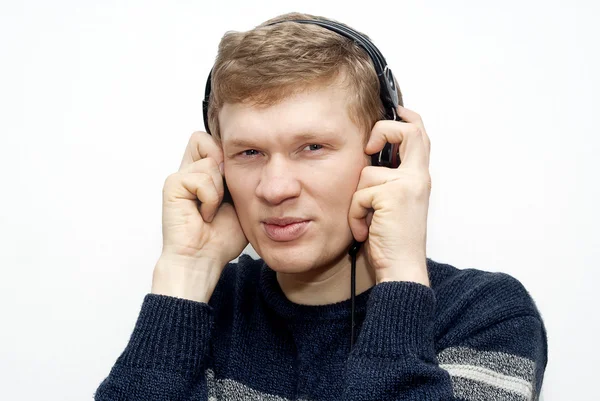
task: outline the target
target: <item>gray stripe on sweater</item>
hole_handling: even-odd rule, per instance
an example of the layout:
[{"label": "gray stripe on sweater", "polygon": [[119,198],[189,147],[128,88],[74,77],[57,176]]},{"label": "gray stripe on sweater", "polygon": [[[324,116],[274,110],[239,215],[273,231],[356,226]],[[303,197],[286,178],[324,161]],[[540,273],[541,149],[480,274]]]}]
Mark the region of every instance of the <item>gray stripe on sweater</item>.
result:
[{"label": "gray stripe on sweater", "polygon": [[489,384],[460,377],[452,376],[452,381],[455,397],[470,401],[528,401],[532,399],[531,396],[527,396],[520,394],[504,390],[498,387]]},{"label": "gray stripe on sweater", "polygon": [[208,369],[205,372],[207,382],[208,394],[208,401],[229,400],[260,401],[291,401],[290,399],[269,394],[261,392],[237,381],[230,379],[216,379],[212,370]]},{"label": "gray stripe on sweater", "polygon": [[466,347],[452,347],[444,350],[437,355],[439,366],[449,372],[453,382],[454,395],[470,401],[487,400],[532,400],[534,392],[533,382],[534,378],[535,363],[527,358],[501,352],[481,351]]},{"label": "gray stripe on sweater", "polygon": [[[454,395],[470,401],[489,400],[523,401],[532,399],[532,382],[534,375],[534,363],[529,359],[501,352],[481,351],[465,347],[452,347],[444,350],[437,355],[440,366],[450,374],[453,384]],[[209,369],[206,374],[209,401],[223,400],[282,401],[292,401],[286,398],[264,393],[231,379],[216,379],[213,371]]]},{"label": "gray stripe on sweater", "polygon": [[[526,400],[530,400],[532,396],[533,390],[532,384],[522,379],[509,376],[481,367],[466,365],[439,365],[448,372],[452,378],[468,379],[469,390],[473,387],[471,382],[482,384],[488,386],[487,390],[492,393],[487,397],[498,391],[507,392],[518,395]],[[455,395],[460,392],[464,393],[467,392],[465,388],[458,388],[454,388]]]},{"label": "gray stripe on sweater", "polygon": [[466,347],[450,347],[440,352],[437,356],[439,365],[465,365],[482,367],[502,374],[508,376],[519,378],[529,383],[533,382],[534,376],[534,362],[526,358],[506,353],[489,351],[481,351]]}]

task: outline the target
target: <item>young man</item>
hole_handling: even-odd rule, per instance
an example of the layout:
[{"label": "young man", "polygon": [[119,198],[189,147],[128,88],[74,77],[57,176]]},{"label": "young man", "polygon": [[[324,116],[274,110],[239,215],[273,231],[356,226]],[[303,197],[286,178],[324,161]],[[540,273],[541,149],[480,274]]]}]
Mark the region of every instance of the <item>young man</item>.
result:
[{"label": "young man", "polygon": [[[151,294],[146,295],[131,341],[95,394],[96,400],[530,400],[538,397],[547,360],[545,327],[533,300],[517,280],[505,274],[455,268],[426,258],[426,225],[431,184],[429,173],[429,140],[419,114],[399,106],[397,112],[403,121],[382,120],[379,83],[369,56],[349,39],[316,25],[287,22],[266,26],[278,20],[322,18],[294,13],[275,18],[246,33],[227,33],[221,41],[213,75],[209,120],[211,134],[193,133],[178,172],[165,180],[163,210],[163,251],[154,271]],[[355,239],[364,242],[356,258],[356,342],[351,346],[349,248]],[[386,142],[400,144],[401,165],[397,168],[370,166],[370,155],[381,150]],[[249,241],[262,259],[242,256],[238,263],[226,263],[237,257]],[[223,202],[225,178],[234,204]]]}]

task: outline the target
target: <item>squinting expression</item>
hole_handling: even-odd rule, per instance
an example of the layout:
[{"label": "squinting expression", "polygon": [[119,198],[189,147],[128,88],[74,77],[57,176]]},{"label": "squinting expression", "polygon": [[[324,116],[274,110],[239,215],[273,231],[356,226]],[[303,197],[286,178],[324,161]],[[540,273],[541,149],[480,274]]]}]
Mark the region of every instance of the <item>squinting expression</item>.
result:
[{"label": "squinting expression", "polygon": [[370,157],[364,153],[363,135],[349,117],[346,101],[348,94],[336,85],[320,87],[294,95],[275,105],[261,108],[244,103],[225,104],[219,114],[224,160],[225,179],[232,196],[241,226],[251,245],[273,270],[284,273],[298,273],[316,269],[329,269],[338,264],[353,239],[348,223],[348,211],[363,168],[369,164]]}]

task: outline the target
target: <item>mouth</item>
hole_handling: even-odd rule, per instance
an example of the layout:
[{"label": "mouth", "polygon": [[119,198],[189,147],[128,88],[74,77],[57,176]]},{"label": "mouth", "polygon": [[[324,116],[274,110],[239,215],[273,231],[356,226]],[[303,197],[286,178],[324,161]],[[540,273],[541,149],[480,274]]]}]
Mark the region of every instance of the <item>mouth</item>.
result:
[{"label": "mouth", "polygon": [[266,234],[271,240],[278,242],[287,242],[295,240],[301,237],[307,231],[310,226],[310,220],[306,220],[300,221],[291,222],[287,224],[275,224],[263,222],[263,227]]}]

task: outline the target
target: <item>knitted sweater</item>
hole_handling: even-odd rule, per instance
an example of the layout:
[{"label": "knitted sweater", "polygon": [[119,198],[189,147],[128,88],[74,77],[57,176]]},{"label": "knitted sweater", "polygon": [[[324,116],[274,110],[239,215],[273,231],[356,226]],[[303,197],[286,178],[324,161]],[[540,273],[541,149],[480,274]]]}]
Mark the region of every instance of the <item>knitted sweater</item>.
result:
[{"label": "knitted sweater", "polygon": [[275,272],[262,261],[243,254],[238,262],[227,264],[208,304],[155,294],[146,295],[136,324],[127,346],[95,393],[95,400],[265,400],[272,401],[305,400],[530,400],[538,398],[547,361],[547,342],[544,324],[532,299],[520,282],[508,275],[471,269],[460,270],[450,265],[427,260],[431,287],[411,282],[384,282],[356,296],[357,340],[350,352],[350,300],[328,305],[314,306],[294,304],[286,298],[278,284]]}]

